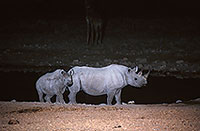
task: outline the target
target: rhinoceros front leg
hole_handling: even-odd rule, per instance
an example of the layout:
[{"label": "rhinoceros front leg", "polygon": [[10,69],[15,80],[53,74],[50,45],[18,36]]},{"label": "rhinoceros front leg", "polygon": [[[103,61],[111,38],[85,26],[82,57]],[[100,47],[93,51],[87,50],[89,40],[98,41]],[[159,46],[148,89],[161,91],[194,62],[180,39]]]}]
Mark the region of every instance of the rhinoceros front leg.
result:
[{"label": "rhinoceros front leg", "polygon": [[70,94],[68,96],[69,100],[69,104],[77,104],[76,101],[76,96],[77,92],[70,92]]},{"label": "rhinoceros front leg", "polygon": [[57,94],[56,98],[56,102],[59,103],[65,104],[65,102],[63,98],[63,96],[60,92],[59,94]]},{"label": "rhinoceros front leg", "polygon": [[120,105],[121,103],[121,89],[120,89],[118,90],[117,90],[115,94],[115,98],[117,103],[115,104]]},{"label": "rhinoceros front leg", "polygon": [[107,105],[112,105],[112,101],[115,94],[115,91],[109,91],[107,94]]},{"label": "rhinoceros front leg", "polygon": [[43,96],[43,92],[40,90],[38,90],[38,93],[40,102],[44,102]]}]

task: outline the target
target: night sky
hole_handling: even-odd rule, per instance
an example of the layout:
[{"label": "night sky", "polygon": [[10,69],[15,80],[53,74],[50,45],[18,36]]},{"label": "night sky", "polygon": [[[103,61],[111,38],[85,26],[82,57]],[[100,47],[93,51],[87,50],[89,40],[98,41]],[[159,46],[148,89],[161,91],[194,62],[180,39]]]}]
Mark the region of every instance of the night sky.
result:
[{"label": "night sky", "polygon": [[[138,0],[140,1],[132,0],[127,0],[121,1],[117,0],[102,0],[100,1],[96,0],[97,5],[102,11],[102,13],[108,17],[117,17],[115,16],[124,17],[159,17],[174,16],[178,17],[187,16],[193,16],[198,17],[199,5],[197,1],[177,0],[167,0],[163,1],[157,0]],[[34,17],[38,17],[69,16],[85,16],[84,0],[27,0],[8,0],[6,1],[1,1],[0,7],[1,17],[7,17],[5,18],[14,17],[23,18]]]}]

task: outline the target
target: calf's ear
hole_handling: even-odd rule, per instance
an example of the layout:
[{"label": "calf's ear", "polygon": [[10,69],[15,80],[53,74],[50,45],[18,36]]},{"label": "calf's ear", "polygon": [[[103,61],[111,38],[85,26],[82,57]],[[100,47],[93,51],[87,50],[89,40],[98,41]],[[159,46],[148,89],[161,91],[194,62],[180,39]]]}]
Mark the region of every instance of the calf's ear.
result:
[{"label": "calf's ear", "polygon": [[63,70],[62,69],[60,73],[63,75],[65,74],[65,71]]}]

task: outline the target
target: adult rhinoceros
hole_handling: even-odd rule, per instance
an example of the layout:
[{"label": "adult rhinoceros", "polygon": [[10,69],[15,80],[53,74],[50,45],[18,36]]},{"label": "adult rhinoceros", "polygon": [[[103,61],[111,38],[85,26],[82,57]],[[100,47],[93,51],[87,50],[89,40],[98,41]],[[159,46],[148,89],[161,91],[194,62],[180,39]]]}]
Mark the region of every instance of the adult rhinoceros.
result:
[{"label": "adult rhinoceros", "polygon": [[95,96],[107,94],[107,105],[111,105],[114,95],[116,100],[117,104],[121,104],[121,92],[122,88],[128,85],[130,85],[136,87],[142,87],[142,86],[147,84],[147,78],[149,74],[149,72],[143,76],[141,71],[137,74],[138,68],[139,67],[132,68],[134,69],[121,65],[113,64],[108,66],[100,68],[96,68],[83,66],[81,67],[77,66],[70,69],[74,71],[73,80],[73,84],[72,86],[68,88],[70,92],[69,96],[68,94],[70,104],[76,104],[76,94],[81,90],[88,94]]}]

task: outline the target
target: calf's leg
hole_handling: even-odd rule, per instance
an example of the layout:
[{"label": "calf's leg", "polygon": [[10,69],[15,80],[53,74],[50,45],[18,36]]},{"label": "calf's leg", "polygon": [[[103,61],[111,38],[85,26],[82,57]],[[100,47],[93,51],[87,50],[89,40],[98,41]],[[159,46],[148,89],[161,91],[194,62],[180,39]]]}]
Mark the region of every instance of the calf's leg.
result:
[{"label": "calf's leg", "polygon": [[63,96],[60,92],[59,94],[57,94],[56,98],[56,102],[59,103],[65,104],[65,102],[63,98]]},{"label": "calf's leg", "polygon": [[52,95],[46,95],[45,98],[46,102],[51,103],[52,103],[50,99],[51,99]]},{"label": "calf's leg", "polygon": [[36,88],[37,90],[40,102],[44,102],[43,95],[43,93],[40,88]]}]

